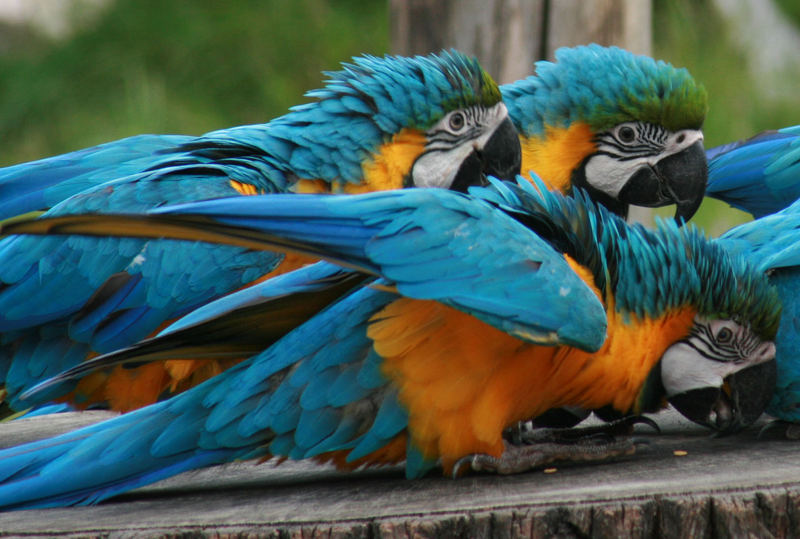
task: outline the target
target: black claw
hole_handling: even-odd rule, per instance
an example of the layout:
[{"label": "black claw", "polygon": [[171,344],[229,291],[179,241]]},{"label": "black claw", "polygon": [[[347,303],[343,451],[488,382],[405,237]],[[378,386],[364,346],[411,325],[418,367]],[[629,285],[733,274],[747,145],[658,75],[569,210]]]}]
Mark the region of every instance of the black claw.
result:
[{"label": "black claw", "polygon": [[631,422],[631,426],[638,424],[646,425],[650,427],[654,430],[656,434],[661,434],[662,432],[660,428],[656,422],[652,419],[648,417],[639,415],[641,416],[629,416],[628,418],[624,418],[619,421],[624,421],[628,420]]},{"label": "black claw", "polygon": [[463,467],[466,465],[468,470],[477,471],[492,471],[491,467],[486,466],[484,467],[475,467],[481,457],[492,458],[487,455],[475,454],[470,454],[459,459],[453,466],[452,478],[455,479],[459,477]]},{"label": "black claw", "polygon": [[471,455],[467,455],[469,456],[463,457],[456,462],[453,467],[452,474],[452,479],[456,479],[460,476],[461,467],[471,459]]}]

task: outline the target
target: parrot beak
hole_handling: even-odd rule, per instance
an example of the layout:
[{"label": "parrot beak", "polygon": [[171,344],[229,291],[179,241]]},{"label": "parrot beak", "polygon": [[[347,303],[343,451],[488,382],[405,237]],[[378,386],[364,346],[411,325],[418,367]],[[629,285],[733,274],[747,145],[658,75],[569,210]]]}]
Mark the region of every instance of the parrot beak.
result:
[{"label": "parrot beak", "polygon": [[728,375],[722,388],[710,387],[695,389],[672,396],[668,400],[682,415],[694,422],[713,429],[720,435],[726,435],[738,432],[755,422],[766,408],[772,396],[777,378],[776,361],[773,359]]},{"label": "parrot beak", "polygon": [[698,141],[678,153],[671,154],[653,165],[640,168],[619,192],[619,200],[625,203],[639,206],[654,207],[677,204],[675,218],[677,222],[687,221],[693,216],[701,204],[705,194],[708,172],[707,160],[702,141]]},{"label": "parrot beak", "polygon": [[521,148],[518,134],[510,119],[506,118],[497,127],[494,132],[482,148],[478,147],[463,161],[450,188],[455,191],[466,192],[470,186],[488,184],[487,177],[492,176],[502,180],[513,180],[520,173],[521,163]]}]

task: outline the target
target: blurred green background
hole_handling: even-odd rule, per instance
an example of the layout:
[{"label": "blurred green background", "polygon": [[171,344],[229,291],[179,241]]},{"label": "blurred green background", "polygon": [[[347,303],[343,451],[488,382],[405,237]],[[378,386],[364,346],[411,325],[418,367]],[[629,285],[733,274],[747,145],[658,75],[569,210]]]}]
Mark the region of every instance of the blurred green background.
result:
[{"label": "blurred green background", "polygon": [[[264,122],[284,112],[291,105],[303,102],[302,93],[321,84],[321,70],[336,69],[339,62],[359,53],[383,54],[389,50],[388,0],[197,0],[193,1],[117,0],[90,15],[84,10],[74,10],[75,30],[67,37],[55,38],[30,27],[6,25],[0,31],[0,166],[64,152],[139,133],[200,133],[234,125]],[[759,86],[765,83],[749,69],[750,57],[736,44],[737,30],[716,10],[711,0],[654,0],[654,56],[687,68],[708,87],[712,105],[706,126],[706,147],[749,136],[759,131],[800,123],[797,91],[778,97]],[[698,220],[714,234],[747,217],[719,203],[706,203]],[[797,0],[781,0],[784,16],[796,25],[800,17]],[[787,71],[787,82],[800,84],[800,73]]]}]

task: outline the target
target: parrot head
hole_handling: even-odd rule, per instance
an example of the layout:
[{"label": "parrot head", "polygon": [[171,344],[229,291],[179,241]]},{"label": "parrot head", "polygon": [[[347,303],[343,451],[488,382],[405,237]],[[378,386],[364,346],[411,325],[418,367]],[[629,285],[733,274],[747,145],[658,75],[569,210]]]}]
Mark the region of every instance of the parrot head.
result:
[{"label": "parrot head", "polygon": [[703,86],[696,83],[686,70],[614,47],[594,45],[556,50],[556,62],[537,62],[535,75],[501,87],[503,98],[521,138],[523,175],[532,169],[552,188],[569,194],[575,186],[584,189],[596,200],[619,215],[626,216],[629,205],[653,207],[676,204],[676,219],[688,220],[697,210],[704,195],[707,177],[707,165],[701,128],[707,109],[707,95]]},{"label": "parrot head", "polygon": [[[273,123],[273,132],[280,134],[283,129],[302,126],[302,137],[313,137],[321,147],[317,151],[326,154],[307,177],[345,186],[340,191],[352,193],[406,187],[438,187],[464,191],[470,186],[485,184],[488,175],[511,180],[519,171],[521,159],[519,139],[497,85],[475,59],[453,50],[425,56],[408,57],[386,56],[381,58],[370,56],[356,57],[339,71],[325,73],[328,77],[325,87],[308,93],[316,101],[293,108],[291,112]],[[297,157],[311,161],[317,158],[313,151]]]},{"label": "parrot head", "polygon": [[707,251],[702,257],[719,263],[702,265],[705,269],[697,286],[697,312],[687,335],[670,346],[662,356],[659,374],[668,401],[688,419],[713,429],[722,434],[734,433],[751,424],[760,416],[770,401],[776,384],[775,338],[780,320],[781,306],[776,289],[768,283],[765,275],[755,271],[738,256],[730,254],[714,243],[694,243],[691,256],[699,263],[698,251]]},{"label": "parrot head", "polygon": [[714,320],[697,316],[688,338],[671,346],[661,360],[661,376],[668,400],[682,415],[695,422],[713,429],[722,434],[734,433],[751,424],[759,417],[769,403],[775,388],[777,368],[775,358],[776,350],[773,342],[758,335],[752,328],[733,319]]}]

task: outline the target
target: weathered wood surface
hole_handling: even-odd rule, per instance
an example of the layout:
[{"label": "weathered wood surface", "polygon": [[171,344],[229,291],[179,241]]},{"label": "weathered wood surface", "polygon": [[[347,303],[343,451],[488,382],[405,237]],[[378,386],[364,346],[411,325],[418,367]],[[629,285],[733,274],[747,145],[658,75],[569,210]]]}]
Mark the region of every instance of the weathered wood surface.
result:
[{"label": "weathered wood surface", "polygon": [[390,25],[391,51],[402,55],[425,54],[452,47],[476,56],[487,71],[500,83],[508,83],[532,74],[534,62],[543,59],[554,59],[554,51],[559,48],[591,43],[620,46],[638,54],[650,54],[652,37],[652,0],[390,0]]},{"label": "weathered wood surface", "polygon": [[[267,464],[238,463],[186,474],[121,496],[95,507],[26,511],[0,514],[0,534],[16,536],[165,537],[518,537],[792,537],[800,535],[800,448],[796,442],[756,439],[756,428],[734,437],[716,439],[673,414],[656,416],[663,434],[639,433],[651,443],[637,454],[617,462],[559,468],[555,473],[533,472],[508,477],[474,476],[453,480],[435,476],[413,481],[404,480],[400,468],[344,474],[312,464],[287,463],[277,468]],[[99,415],[63,414],[0,425],[0,440],[6,446],[68,429]],[[674,456],[675,449],[689,452],[686,456]]]}]

